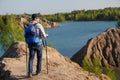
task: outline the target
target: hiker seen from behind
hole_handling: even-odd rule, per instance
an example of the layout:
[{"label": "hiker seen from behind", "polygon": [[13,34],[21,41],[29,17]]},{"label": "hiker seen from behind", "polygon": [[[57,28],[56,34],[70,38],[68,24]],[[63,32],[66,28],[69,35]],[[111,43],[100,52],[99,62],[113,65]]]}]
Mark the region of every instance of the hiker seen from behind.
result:
[{"label": "hiker seen from behind", "polygon": [[44,29],[43,26],[38,22],[40,22],[40,18],[38,14],[32,14],[32,21],[30,21],[25,27],[25,31],[24,29],[25,33],[25,40],[28,45],[29,50],[29,54],[28,67],[28,77],[32,77],[33,71],[33,66],[34,56],[36,52],[37,54],[37,62],[36,71],[36,75],[37,75],[41,72],[42,58],[42,38],[45,38],[49,35],[47,34],[46,34]]}]

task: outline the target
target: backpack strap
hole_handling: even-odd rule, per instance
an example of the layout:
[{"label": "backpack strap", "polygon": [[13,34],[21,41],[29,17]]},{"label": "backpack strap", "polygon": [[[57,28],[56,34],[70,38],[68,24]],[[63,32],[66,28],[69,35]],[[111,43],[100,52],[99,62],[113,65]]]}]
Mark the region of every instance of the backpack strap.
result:
[{"label": "backpack strap", "polygon": [[[42,39],[43,37],[43,36],[42,32],[40,28],[37,28],[37,27],[36,25],[39,23],[35,23],[34,26],[36,31],[37,36],[38,37]],[[37,32],[38,32],[39,32],[38,34]],[[36,30],[39,29],[37,30],[39,31]]]},{"label": "backpack strap", "polygon": [[41,30],[39,28],[38,29],[36,25],[39,23],[35,23],[34,25],[36,33],[36,36],[40,38],[41,38]]},{"label": "backpack strap", "polygon": [[35,23],[33,25],[35,26],[39,23]]}]

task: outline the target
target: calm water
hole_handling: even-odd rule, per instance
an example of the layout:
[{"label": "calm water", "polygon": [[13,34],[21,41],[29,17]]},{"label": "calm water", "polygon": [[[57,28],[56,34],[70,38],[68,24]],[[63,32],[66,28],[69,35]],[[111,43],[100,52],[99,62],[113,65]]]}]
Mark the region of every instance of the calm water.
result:
[{"label": "calm water", "polygon": [[103,31],[104,31],[108,28],[113,27],[115,27],[116,22],[114,21],[110,22],[112,21],[106,22],[108,21],[91,21],[87,22],[62,22],[60,23],[61,27],[57,28],[48,29],[47,31],[48,35],[49,33],[48,42],[51,42],[54,46],[61,54],[65,56],[72,57],[77,51],[83,47],[90,38],[94,37]]},{"label": "calm water", "polygon": [[[48,42],[52,43],[52,44],[61,54],[65,56],[72,57],[77,51],[83,47],[90,38],[94,37],[103,31],[104,31],[108,28],[113,27],[115,27],[116,22],[114,21],[108,21],[110,22],[104,21],[90,21],[86,22],[82,21],[84,22],[64,22],[58,23],[62,26],[58,28],[54,28],[48,29],[46,31],[49,35],[48,40],[47,38]],[[3,54],[0,49],[0,57]]]}]

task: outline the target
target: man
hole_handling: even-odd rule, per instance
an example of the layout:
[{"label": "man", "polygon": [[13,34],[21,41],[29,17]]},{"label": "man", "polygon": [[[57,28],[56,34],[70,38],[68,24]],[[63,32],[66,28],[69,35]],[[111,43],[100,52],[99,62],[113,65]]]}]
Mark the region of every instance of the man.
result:
[{"label": "man", "polygon": [[27,25],[36,25],[34,26],[36,30],[37,35],[38,33],[39,35],[39,42],[34,44],[35,43],[28,43],[29,53],[28,69],[28,77],[32,77],[33,63],[35,52],[37,52],[37,62],[36,71],[36,75],[38,75],[39,74],[41,70],[42,58],[42,43],[41,34],[43,38],[46,38],[48,36],[45,32],[43,26],[40,24],[39,23],[40,20],[39,15],[35,14],[32,14],[32,21]]}]

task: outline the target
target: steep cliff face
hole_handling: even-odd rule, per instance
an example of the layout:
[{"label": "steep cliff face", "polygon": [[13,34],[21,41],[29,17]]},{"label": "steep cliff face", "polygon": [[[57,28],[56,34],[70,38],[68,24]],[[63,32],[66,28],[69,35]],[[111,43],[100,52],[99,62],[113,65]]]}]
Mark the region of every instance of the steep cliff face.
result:
[{"label": "steep cliff face", "polygon": [[[111,80],[106,75],[100,74],[102,75],[97,75],[86,71],[82,69],[79,65],[73,62],[69,59],[63,56],[57,51],[53,48],[47,47],[48,49],[48,68],[49,72],[47,75],[46,70],[46,55],[45,48],[43,48],[42,66],[42,70],[40,75],[36,76],[35,75],[31,78],[30,79],[26,77],[26,53],[28,53],[28,49],[26,47],[26,44],[23,42],[17,42],[13,43],[6,53],[3,55],[1,60],[0,61],[0,80],[20,80],[18,79],[23,80]],[[35,56],[33,72],[35,72],[36,66],[36,56]],[[26,52],[26,48],[27,50]]]},{"label": "steep cliff face", "polygon": [[120,28],[112,28],[108,29],[97,36],[89,40],[86,45],[75,54],[71,59],[72,60],[80,64],[80,66],[84,57],[88,57],[87,58],[91,63],[92,61],[92,60],[96,58],[99,59],[100,62],[102,66],[106,66],[107,64],[114,67],[120,67]]}]

